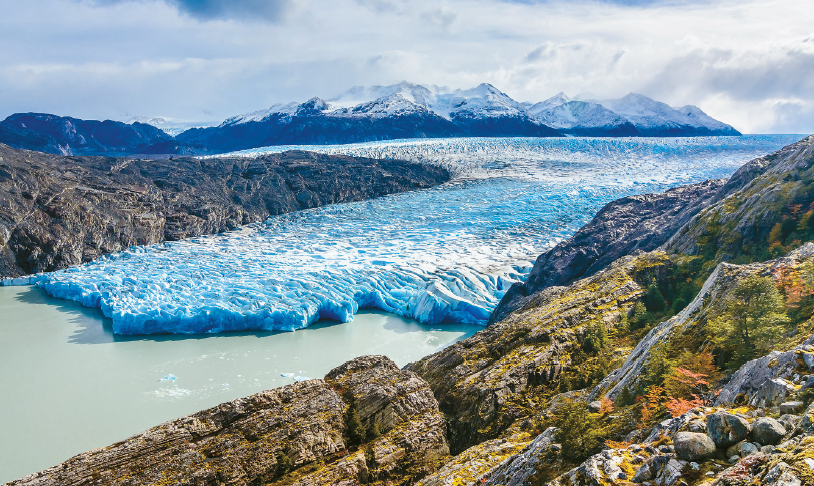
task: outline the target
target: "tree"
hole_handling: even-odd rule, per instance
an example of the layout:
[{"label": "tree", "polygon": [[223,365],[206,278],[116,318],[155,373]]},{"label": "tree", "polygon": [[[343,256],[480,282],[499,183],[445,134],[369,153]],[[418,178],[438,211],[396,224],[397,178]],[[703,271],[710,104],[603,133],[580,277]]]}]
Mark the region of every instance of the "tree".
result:
[{"label": "tree", "polygon": [[646,385],[653,385],[662,386],[668,376],[672,374],[674,365],[674,361],[670,357],[668,351],[668,345],[666,341],[661,341],[652,348],[645,363],[643,371],[643,380]]},{"label": "tree", "polygon": [[587,353],[597,353],[606,347],[608,343],[608,337],[607,330],[601,318],[594,320],[586,326],[584,333],[583,347]]},{"label": "tree", "polygon": [[707,331],[712,342],[722,349],[732,351],[738,365],[759,355],[767,354],[787,330],[785,325],[789,320],[785,313],[784,299],[770,277],[753,274],[739,282],[727,300],[723,311],[707,323]]},{"label": "tree", "polygon": [[665,300],[658,287],[655,279],[653,279],[646,292],[646,298],[645,296],[647,310],[654,312],[659,312],[665,310]]},{"label": "tree", "polygon": [[644,327],[648,319],[648,313],[646,308],[643,302],[638,301],[634,307],[632,318],[630,320],[632,330],[633,329],[638,329]]},{"label": "tree", "polygon": [[348,420],[347,418],[349,441],[350,445],[359,445],[365,442],[367,431],[362,423],[359,415],[353,406],[351,407],[348,413]]},{"label": "tree", "polygon": [[598,433],[599,425],[594,417],[589,414],[584,403],[568,400],[558,408],[555,414],[555,424],[557,428],[555,439],[562,447],[561,454],[564,459],[573,463],[579,463],[597,451],[602,443]]}]

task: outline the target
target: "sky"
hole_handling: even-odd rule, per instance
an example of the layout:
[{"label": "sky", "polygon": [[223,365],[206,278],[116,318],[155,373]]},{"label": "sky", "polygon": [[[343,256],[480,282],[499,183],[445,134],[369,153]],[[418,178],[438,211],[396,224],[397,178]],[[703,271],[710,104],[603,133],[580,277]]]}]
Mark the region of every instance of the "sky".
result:
[{"label": "sky", "polygon": [[280,103],[306,100],[316,95],[328,100],[355,85],[389,84],[404,81],[466,89],[487,82],[519,101],[541,101],[561,91],[586,98],[611,99],[634,91],[675,106],[692,104],[745,133],[814,133],[814,10],[808,0],[568,0],[29,0],[0,0],[0,119],[16,112],[43,112],[89,119],[128,120],[135,116],[163,117],[177,121],[213,122]]}]

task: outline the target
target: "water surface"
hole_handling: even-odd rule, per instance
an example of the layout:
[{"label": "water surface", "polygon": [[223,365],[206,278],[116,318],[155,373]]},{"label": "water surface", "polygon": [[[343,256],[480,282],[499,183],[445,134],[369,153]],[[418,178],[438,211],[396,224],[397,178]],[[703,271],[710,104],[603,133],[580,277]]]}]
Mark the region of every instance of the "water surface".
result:
[{"label": "water surface", "polygon": [[110,321],[97,309],[86,308],[74,302],[50,297],[35,287],[0,287],[0,458],[0,483],[55,465],[80,452],[107,445],[171,419],[266,389],[293,383],[295,378],[319,378],[348,359],[367,354],[385,354],[401,366],[474,333],[478,328],[464,325],[435,327],[380,312],[362,312],[351,323],[323,322],[297,332],[261,332],[175,337],[162,334],[145,338],[115,336],[110,329]]}]

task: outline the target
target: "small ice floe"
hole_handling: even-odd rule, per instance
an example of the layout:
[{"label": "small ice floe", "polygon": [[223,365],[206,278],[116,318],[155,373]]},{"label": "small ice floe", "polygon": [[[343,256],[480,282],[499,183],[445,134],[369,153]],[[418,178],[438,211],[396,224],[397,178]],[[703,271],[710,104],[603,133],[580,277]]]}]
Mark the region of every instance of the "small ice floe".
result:
[{"label": "small ice floe", "polygon": [[177,376],[176,376],[172,374],[169,374],[164,376],[159,380],[157,381],[161,382],[174,382],[177,380]]},{"label": "small ice floe", "polygon": [[229,387],[229,383],[224,383],[220,385],[225,388],[225,387]]},{"label": "small ice floe", "polygon": [[293,379],[298,382],[303,381],[310,380],[310,378],[309,377],[299,376],[295,376]]},{"label": "small ice floe", "polygon": [[294,373],[281,373],[281,376],[284,377],[289,378],[287,377],[292,377],[296,374]]},{"label": "small ice floe", "polygon": [[160,388],[152,392],[152,395],[160,399],[175,399],[192,395],[192,393],[190,390],[177,388]]}]

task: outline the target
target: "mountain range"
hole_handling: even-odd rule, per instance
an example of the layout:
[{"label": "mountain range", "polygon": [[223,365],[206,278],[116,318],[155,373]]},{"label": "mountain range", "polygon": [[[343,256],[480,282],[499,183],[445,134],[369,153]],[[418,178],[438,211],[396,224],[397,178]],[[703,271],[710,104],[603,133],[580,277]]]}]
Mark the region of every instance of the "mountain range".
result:
[{"label": "mountain range", "polygon": [[472,137],[651,136],[682,136],[741,135],[731,126],[714,119],[693,105],[675,108],[634,92],[616,100],[576,100],[561,93],[539,103],[520,103],[486,82],[467,91],[403,82],[389,86],[355,87],[328,101],[315,97],[303,103],[278,104],[266,109],[229,118],[217,126],[191,128],[181,131],[174,126],[164,132],[169,125],[162,118],[138,118],[130,124],[124,122],[87,120],[37,113],[13,114],[0,123],[0,141],[13,147],[67,155],[182,154],[214,154],[274,145],[336,144],[410,138]]}]

